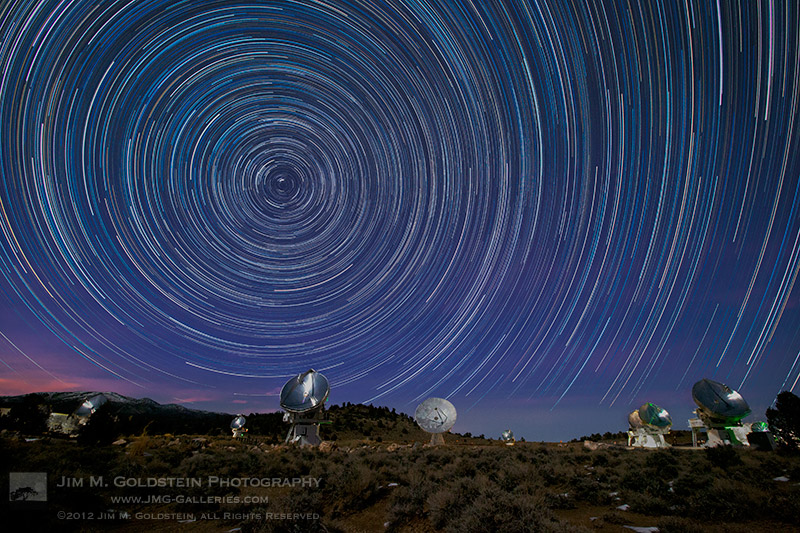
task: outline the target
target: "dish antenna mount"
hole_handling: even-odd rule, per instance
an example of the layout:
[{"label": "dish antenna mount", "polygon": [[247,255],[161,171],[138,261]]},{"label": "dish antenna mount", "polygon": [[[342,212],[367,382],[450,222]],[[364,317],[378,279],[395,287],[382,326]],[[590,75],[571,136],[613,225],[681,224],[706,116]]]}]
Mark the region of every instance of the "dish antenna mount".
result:
[{"label": "dish antenna mount", "polygon": [[457,413],[455,408],[452,403],[445,399],[439,398],[428,398],[418,406],[415,412],[415,420],[420,427],[425,431],[432,434],[430,444],[433,446],[444,444],[443,433],[449,431],[455,423],[457,418]]},{"label": "dish antenna mount", "polygon": [[669,433],[672,423],[671,417],[666,410],[652,403],[647,403],[642,405],[639,409],[632,412],[628,415],[629,428],[628,435],[628,446],[652,448],[660,448],[669,446],[665,439],[665,435]]},{"label": "dish antenna mount", "polygon": [[315,446],[320,445],[319,426],[324,417],[324,404],[330,392],[330,386],[328,380],[321,374],[311,369],[289,380],[281,390],[280,399],[280,405],[285,410],[284,421],[291,424],[285,443],[296,443],[302,446]]},{"label": "dish antenna mount", "polygon": [[75,411],[72,415],[78,420],[77,424],[81,426],[86,424],[91,416],[103,405],[109,400],[104,394],[97,394],[85,400]]},{"label": "dish antenna mount", "polygon": [[697,418],[688,420],[692,430],[693,446],[697,446],[699,434],[704,428],[707,434],[707,441],[704,447],[714,447],[720,445],[749,445],[748,439],[749,427],[740,421],[751,413],[750,407],[744,399],[741,394],[722,383],[707,379],[703,379],[694,384],[692,391],[692,397],[698,407],[695,411]]},{"label": "dish antenna mount", "polygon": [[243,414],[238,414],[233,420],[230,425],[234,438],[241,438],[248,430],[244,426],[246,422],[246,418]]}]

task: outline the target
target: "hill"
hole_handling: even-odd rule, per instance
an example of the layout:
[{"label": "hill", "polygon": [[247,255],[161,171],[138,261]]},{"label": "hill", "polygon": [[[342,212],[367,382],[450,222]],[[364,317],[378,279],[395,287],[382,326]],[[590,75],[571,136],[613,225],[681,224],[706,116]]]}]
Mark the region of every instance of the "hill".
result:
[{"label": "hill", "polygon": [[[230,435],[229,425],[234,414],[196,410],[173,404],[160,404],[149,398],[136,399],[111,392],[82,391],[78,392],[46,392],[15,396],[0,397],[0,408],[11,409],[6,416],[0,418],[0,428],[18,431],[30,435],[47,434],[47,419],[53,413],[72,414],[86,399],[102,394],[107,400],[90,419],[86,427],[104,425],[99,431],[108,435],[104,440],[145,433],[151,435],[174,434],[205,435]],[[368,441],[405,443],[426,442],[430,437],[420,429],[411,416],[387,407],[346,403],[341,405],[331,405],[325,410],[326,417],[321,426],[320,434],[323,439],[340,442]],[[246,414],[248,436],[269,443],[282,443],[290,426],[283,419],[283,412]],[[481,442],[482,438],[454,433],[447,438],[463,443]]]}]

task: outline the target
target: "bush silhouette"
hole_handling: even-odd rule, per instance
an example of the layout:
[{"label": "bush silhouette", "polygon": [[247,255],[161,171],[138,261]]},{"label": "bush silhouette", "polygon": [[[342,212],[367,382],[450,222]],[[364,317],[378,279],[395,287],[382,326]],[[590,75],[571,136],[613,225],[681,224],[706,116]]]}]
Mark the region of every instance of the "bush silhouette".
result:
[{"label": "bush silhouette", "polygon": [[769,426],[776,439],[784,449],[796,451],[800,448],[800,397],[787,390],[778,394],[775,404],[775,408],[767,408],[766,415]]}]

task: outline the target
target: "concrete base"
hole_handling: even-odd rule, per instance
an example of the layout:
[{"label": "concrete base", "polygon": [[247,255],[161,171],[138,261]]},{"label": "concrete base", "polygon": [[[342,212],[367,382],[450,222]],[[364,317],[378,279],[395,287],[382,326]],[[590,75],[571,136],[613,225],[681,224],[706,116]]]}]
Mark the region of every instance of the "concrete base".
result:
[{"label": "concrete base", "polygon": [[639,428],[637,429],[628,431],[628,446],[650,448],[663,448],[671,446],[664,439],[665,432],[654,430],[650,430],[643,428]]}]

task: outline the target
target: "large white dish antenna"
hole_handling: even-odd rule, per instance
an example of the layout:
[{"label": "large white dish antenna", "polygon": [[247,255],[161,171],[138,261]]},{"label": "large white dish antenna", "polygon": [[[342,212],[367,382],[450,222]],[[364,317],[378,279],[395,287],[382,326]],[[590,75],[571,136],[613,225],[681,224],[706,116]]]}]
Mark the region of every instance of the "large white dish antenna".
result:
[{"label": "large white dish antenna", "polygon": [[457,413],[455,407],[448,400],[440,398],[428,398],[418,406],[415,412],[415,420],[420,427],[425,431],[429,433],[443,433],[452,428],[456,421],[457,417]]}]

